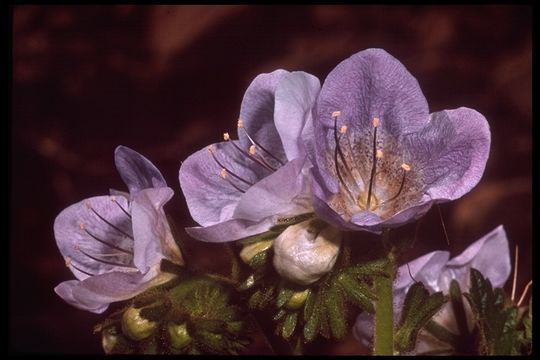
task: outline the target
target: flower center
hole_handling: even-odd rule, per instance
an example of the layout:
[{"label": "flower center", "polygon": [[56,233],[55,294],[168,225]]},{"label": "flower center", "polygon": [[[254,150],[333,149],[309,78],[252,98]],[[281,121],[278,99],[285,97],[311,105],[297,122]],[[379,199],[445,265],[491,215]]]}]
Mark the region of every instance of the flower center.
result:
[{"label": "flower center", "polygon": [[348,135],[348,126],[342,125],[338,128],[338,122],[341,112],[336,111],[331,114],[334,121],[333,134],[335,145],[333,159],[335,174],[339,180],[340,190],[334,205],[342,209],[346,214],[350,215],[358,210],[374,212],[382,218],[388,218],[402,207],[413,194],[411,190],[417,187],[416,178],[411,177],[411,165],[403,162],[403,155],[399,150],[394,138],[380,130],[381,119],[374,117],[372,121],[372,130],[362,134],[357,142],[351,140]]}]

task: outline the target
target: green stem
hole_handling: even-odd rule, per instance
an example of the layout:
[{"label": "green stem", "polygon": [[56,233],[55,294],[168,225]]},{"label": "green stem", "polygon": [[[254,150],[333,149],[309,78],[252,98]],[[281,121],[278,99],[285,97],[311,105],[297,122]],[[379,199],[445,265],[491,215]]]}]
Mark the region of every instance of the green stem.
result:
[{"label": "green stem", "polygon": [[[386,267],[387,277],[380,276],[375,278],[374,282],[375,292],[378,300],[375,303],[374,350],[374,355],[394,355],[394,342],[393,338],[394,334],[393,321],[393,284],[395,268],[395,257],[392,249],[390,249],[387,254],[389,261]],[[383,244],[388,245],[388,235],[386,231],[383,235]]]}]

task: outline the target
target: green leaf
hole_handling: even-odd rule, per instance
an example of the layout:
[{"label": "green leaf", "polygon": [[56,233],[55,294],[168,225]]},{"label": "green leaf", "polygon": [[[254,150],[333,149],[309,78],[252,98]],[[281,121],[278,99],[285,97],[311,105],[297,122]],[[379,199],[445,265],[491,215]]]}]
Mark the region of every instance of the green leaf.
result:
[{"label": "green leaf", "polygon": [[469,293],[465,295],[470,304],[479,328],[480,344],[480,353],[486,355],[518,355],[522,336],[517,330],[517,308],[514,306],[505,307],[505,295],[501,288],[493,290],[490,280],[483,277],[483,276],[477,269],[471,269],[470,274],[470,279],[471,285]]},{"label": "green leaf", "polygon": [[374,313],[373,301],[376,300],[376,297],[367,285],[362,282],[356,280],[352,277],[346,273],[342,273],[337,276],[337,282],[349,300],[362,309],[372,314]]},{"label": "green leaf", "polygon": [[312,293],[306,302],[305,311],[304,315],[306,320],[305,322],[303,334],[304,334],[304,342],[307,343],[312,342],[316,337],[318,335],[321,324],[321,314],[323,311],[322,297],[320,295],[320,291],[316,293]]},{"label": "green leaf", "polygon": [[404,352],[412,351],[416,344],[417,337],[419,332],[439,310],[446,300],[442,292],[438,292],[431,295],[421,282],[417,282],[410,287],[406,296],[401,314],[401,318],[395,336],[395,345],[398,350]]},{"label": "green leaf", "polygon": [[282,328],[282,337],[285,339],[289,339],[293,334],[296,328],[298,317],[298,312],[294,312],[288,313],[283,323]]},{"label": "green leaf", "polygon": [[326,302],[326,307],[330,328],[331,335],[336,339],[342,339],[346,335],[347,331],[347,323],[345,311],[345,305],[343,300],[343,296],[339,290],[338,286],[331,286],[328,290],[325,298]]},{"label": "green leaf", "polygon": [[278,294],[276,304],[278,308],[282,307],[293,295],[295,290],[282,286]]},{"label": "green leaf", "polygon": [[271,254],[273,253],[269,248],[268,250],[262,251],[253,256],[253,257],[250,261],[249,266],[253,268],[253,269],[257,269],[262,267],[268,264],[272,257]]}]

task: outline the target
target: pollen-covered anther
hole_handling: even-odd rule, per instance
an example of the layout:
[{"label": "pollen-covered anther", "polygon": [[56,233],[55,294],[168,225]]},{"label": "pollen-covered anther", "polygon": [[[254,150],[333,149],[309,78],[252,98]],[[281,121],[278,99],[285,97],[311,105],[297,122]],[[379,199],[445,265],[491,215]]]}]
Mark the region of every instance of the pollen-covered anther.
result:
[{"label": "pollen-covered anther", "polygon": [[403,163],[401,166],[401,167],[404,171],[409,172],[411,170],[411,166],[409,164]]},{"label": "pollen-covered anther", "polygon": [[116,202],[117,201],[116,196],[111,196],[111,200],[112,202]]},{"label": "pollen-covered anther", "polygon": [[341,116],[341,111],[334,111],[333,113],[332,111],[332,116],[333,118],[337,118],[337,117]]},{"label": "pollen-covered anther", "polygon": [[255,155],[257,151],[256,152],[256,147],[255,145],[251,145],[249,149],[249,154],[251,155]]},{"label": "pollen-covered anther", "polygon": [[84,223],[80,223],[79,226],[80,230],[85,230],[86,229],[86,225]]},{"label": "pollen-covered anther", "polygon": [[373,127],[376,128],[378,127],[380,123],[380,119],[376,117],[374,117],[373,120]]},{"label": "pollen-covered anther", "polygon": [[376,157],[379,158],[379,159],[384,157],[384,153],[383,151],[378,149],[377,151],[376,149]]},{"label": "pollen-covered anther", "polygon": [[239,128],[244,128],[244,123],[242,119],[238,119],[237,126]]},{"label": "pollen-covered anther", "polygon": [[212,154],[214,153],[214,150],[213,145],[209,145],[207,148],[209,153]]},{"label": "pollen-covered anther", "polygon": [[342,125],[340,129],[340,133],[343,134],[345,134],[347,132],[348,128],[346,125]]},{"label": "pollen-covered anther", "polygon": [[225,141],[229,141],[230,139],[229,133],[227,132],[226,131],[223,135],[224,142]]},{"label": "pollen-covered anther", "polygon": [[85,205],[88,209],[92,209],[92,205],[90,201],[86,201],[85,204]]},{"label": "pollen-covered anther", "polygon": [[72,259],[71,258],[66,256],[64,259],[65,261],[65,266],[69,268],[70,268],[72,261]]},{"label": "pollen-covered anther", "polygon": [[222,168],[219,175],[224,179],[226,179],[228,174],[227,175],[227,170],[224,168]]}]

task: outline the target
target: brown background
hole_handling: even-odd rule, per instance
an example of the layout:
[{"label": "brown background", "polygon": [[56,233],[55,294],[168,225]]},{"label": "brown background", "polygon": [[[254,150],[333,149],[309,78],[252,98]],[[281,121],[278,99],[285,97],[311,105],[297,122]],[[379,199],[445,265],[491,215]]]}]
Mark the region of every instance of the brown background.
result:
[{"label": "brown background", "polygon": [[[420,7],[346,6],[259,7],[253,6],[21,6],[13,9],[12,112],[10,214],[10,352],[22,353],[101,353],[100,341],[91,328],[103,317],[72,308],[55,295],[52,287],[72,277],[57,250],[52,230],[54,218],[65,207],[84,198],[107,193],[109,188],[124,188],[113,164],[113,149],[120,144],[134,148],[155,162],[177,194],[167,208],[179,227],[192,225],[177,179],[180,161],[199,148],[220,139],[222,132],[234,129],[243,92],[255,75],[279,68],[308,71],[323,80],[337,63],[359,50],[371,47],[382,47],[398,59],[417,77],[432,111],[467,106],[484,113],[492,129],[492,150],[483,179],[475,189],[458,201],[441,206],[453,254],[459,253],[468,244],[500,224],[504,224],[512,244],[520,244],[518,293],[531,277],[531,7],[503,6],[477,7],[425,6]],[[436,209],[426,215],[417,244],[410,258],[435,249],[447,249]],[[191,260],[202,269],[214,270],[224,266],[221,248],[188,240]],[[363,351],[350,336],[340,344],[325,341],[308,349],[308,353],[353,354]],[[268,349],[258,340],[250,351],[268,353]]]}]

